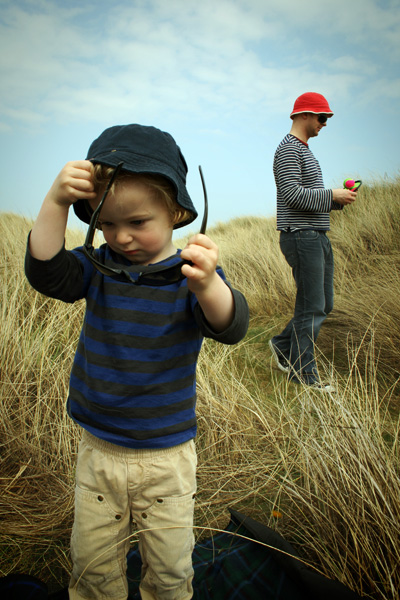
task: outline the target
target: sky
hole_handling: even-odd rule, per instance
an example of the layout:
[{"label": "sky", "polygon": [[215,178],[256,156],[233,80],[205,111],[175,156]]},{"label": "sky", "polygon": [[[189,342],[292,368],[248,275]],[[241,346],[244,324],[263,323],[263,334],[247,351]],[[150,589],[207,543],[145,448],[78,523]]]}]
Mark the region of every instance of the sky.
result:
[{"label": "sky", "polygon": [[[0,0],[0,210],[35,218],[48,189],[66,162],[85,158],[90,144],[108,126],[130,123],[155,126],[173,135],[189,165],[187,188],[200,214],[202,209],[202,190],[197,166],[202,165],[210,203],[209,226],[241,216],[275,216],[276,192],[272,171],[273,155],[278,144],[291,128],[290,113],[297,96],[311,90],[325,95],[335,115],[317,138],[310,139],[310,147],[320,162],[326,187],[341,187],[344,178],[360,178],[367,182],[399,176],[400,38],[400,0],[107,0]],[[75,228],[80,222],[72,215],[68,225]],[[190,228],[199,227],[200,217]]]}]

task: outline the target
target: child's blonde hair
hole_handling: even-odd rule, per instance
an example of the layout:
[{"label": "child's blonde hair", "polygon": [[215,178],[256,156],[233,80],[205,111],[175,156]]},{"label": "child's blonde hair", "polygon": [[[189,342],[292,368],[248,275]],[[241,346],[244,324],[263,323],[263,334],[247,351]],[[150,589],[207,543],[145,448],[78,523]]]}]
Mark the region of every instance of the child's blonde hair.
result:
[{"label": "child's blonde hair", "polygon": [[[164,202],[170,214],[172,224],[175,225],[193,217],[192,213],[179,205],[176,200],[177,193],[173,184],[167,178],[157,174],[152,174],[140,173],[136,174],[132,173],[121,173],[111,187],[109,193],[113,194],[116,186],[120,183],[127,179],[139,181],[150,188],[158,199]],[[96,192],[104,188],[107,184],[115,168],[95,163],[94,168],[93,180]]]}]

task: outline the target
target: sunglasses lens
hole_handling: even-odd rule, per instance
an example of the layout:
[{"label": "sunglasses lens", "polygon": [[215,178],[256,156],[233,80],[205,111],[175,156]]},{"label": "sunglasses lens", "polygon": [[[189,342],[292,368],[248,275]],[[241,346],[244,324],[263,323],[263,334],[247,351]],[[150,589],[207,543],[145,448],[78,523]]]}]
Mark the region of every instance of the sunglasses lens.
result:
[{"label": "sunglasses lens", "polygon": [[321,124],[325,124],[326,123],[328,118],[327,115],[321,114],[318,116],[318,120]]},{"label": "sunglasses lens", "polygon": [[139,284],[145,284],[159,286],[171,284],[181,281],[184,277],[181,271],[181,266],[188,261],[181,261],[173,266],[160,272],[146,273],[139,275],[137,282]]},{"label": "sunglasses lens", "polygon": [[183,261],[183,260],[169,268],[151,273],[140,273],[137,279],[133,278],[127,270],[111,268],[100,262],[84,247],[83,250],[85,255],[96,269],[105,276],[114,277],[123,277],[131,283],[158,286],[162,286],[175,283],[185,278],[184,277],[181,270],[182,265],[189,261]]},{"label": "sunglasses lens", "polygon": [[111,276],[116,275],[117,271],[113,269],[108,267],[104,264],[98,261],[97,260],[87,248],[83,247],[83,251],[85,255],[96,269],[103,274],[107,276]]}]

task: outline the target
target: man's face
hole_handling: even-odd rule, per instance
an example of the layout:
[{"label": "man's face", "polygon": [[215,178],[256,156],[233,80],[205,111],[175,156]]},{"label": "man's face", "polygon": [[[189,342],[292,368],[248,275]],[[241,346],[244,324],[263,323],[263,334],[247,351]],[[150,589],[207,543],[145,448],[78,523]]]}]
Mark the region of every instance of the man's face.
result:
[{"label": "man's face", "polygon": [[318,135],[322,128],[326,126],[327,122],[320,122],[320,116],[322,121],[326,115],[322,115],[310,113],[307,113],[306,116],[305,126],[307,134],[309,138],[318,136]]}]

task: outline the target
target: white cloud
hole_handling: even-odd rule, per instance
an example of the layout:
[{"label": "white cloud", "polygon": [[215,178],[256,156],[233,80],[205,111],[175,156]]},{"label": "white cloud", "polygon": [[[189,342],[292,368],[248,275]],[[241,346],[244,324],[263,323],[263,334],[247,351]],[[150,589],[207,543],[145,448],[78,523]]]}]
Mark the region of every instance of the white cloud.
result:
[{"label": "white cloud", "polygon": [[[279,0],[222,0],[218,2],[190,0],[117,1],[110,6],[104,2],[86,2],[82,4],[42,1],[21,0],[5,5],[0,23],[0,43],[6,51],[0,52],[0,77],[8,84],[2,87],[0,102],[0,118],[6,125],[15,119],[21,123],[38,125],[48,119],[65,122],[85,120],[125,122],[131,119],[149,121],[161,113],[194,118],[207,112],[210,121],[222,121],[235,113],[250,119],[257,111],[278,110],[306,89],[316,89],[345,98],[354,95],[354,90],[365,91],[362,102],[377,98],[374,76],[378,73],[381,80],[380,94],[390,101],[399,97],[398,76],[391,63],[398,54],[399,25],[398,2],[393,0],[385,10],[377,0],[331,0],[322,3],[318,0]],[[378,55],[383,45],[387,58],[383,65]],[[371,53],[370,43],[379,39],[380,46],[375,45]]]}]

